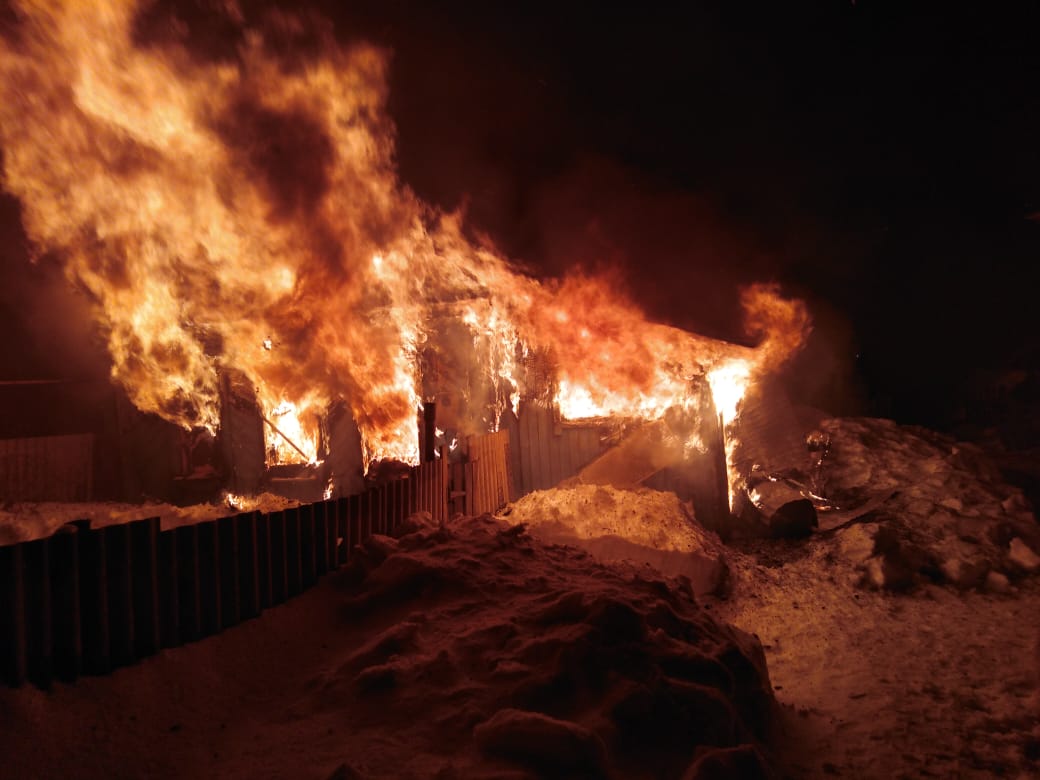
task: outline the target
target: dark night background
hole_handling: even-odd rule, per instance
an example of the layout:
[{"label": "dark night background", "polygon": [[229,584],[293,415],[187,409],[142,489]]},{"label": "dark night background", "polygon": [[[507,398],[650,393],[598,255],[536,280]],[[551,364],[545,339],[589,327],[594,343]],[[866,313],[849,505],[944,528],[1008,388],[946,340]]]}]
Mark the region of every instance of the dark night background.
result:
[{"label": "dark night background", "polygon": [[[797,393],[838,413],[864,412],[942,428],[992,423],[994,390],[1013,368],[1021,370],[1010,398],[1021,414],[1033,414],[1039,352],[1034,334],[1040,238],[1040,53],[1034,42],[1040,13],[979,4],[966,11],[947,5],[858,2],[653,5],[411,3],[398,0],[371,4],[313,3],[343,41],[361,37],[392,49],[390,112],[397,126],[400,175],[422,198],[448,209],[466,202],[472,230],[488,233],[507,255],[549,275],[574,265],[618,267],[651,317],[721,338],[740,340],[737,285],[774,279],[809,301],[817,326],[812,345],[789,373]],[[90,371],[89,339],[81,334],[72,350],[53,348],[65,336],[51,314],[27,305],[57,276],[43,263],[29,269],[17,228],[17,206],[3,202],[3,324],[10,336],[1,355],[8,377]],[[234,35],[215,2],[154,4],[147,25],[154,33],[176,14],[199,51],[232,51]],[[246,18],[261,24],[271,4],[242,3]]]}]

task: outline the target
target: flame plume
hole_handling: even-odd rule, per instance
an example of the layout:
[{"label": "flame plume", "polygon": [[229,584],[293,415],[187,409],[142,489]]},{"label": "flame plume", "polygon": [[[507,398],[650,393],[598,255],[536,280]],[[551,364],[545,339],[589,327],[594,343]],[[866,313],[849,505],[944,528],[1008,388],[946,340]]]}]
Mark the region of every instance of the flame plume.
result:
[{"label": "flame plume", "polygon": [[[577,275],[547,284],[528,278],[491,249],[467,241],[458,214],[443,214],[424,204],[396,178],[393,129],[386,113],[388,58],[384,51],[364,44],[344,48],[325,37],[306,60],[289,62],[259,31],[247,30],[232,60],[199,62],[177,43],[141,45],[134,38],[135,3],[130,0],[17,0],[18,29],[0,42],[0,142],[4,154],[3,186],[22,201],[25,228],[38,250],[61,257],[69,280],[89,295],[112,357],[112,374],[138,407],[184,426],[218,427],[220,372],[234,368],[254,385],[278,461],[317,458],[319,419],[334,401],[347,400],[361,431],[366,463],[388,457],[412,463],[418,460],[416,412],[422,401],[418,366],[425,349],[457,353],[453,366],[480,356],[496,397],[491,413],[469,415],[490,429],[518,395],[517,355],[543,349],[558,367],[559,406],[564,417],[623,415],[658,417],[687,393],[690,377],[708,372],[719,407],[731,422],[744,386],[760,371],[773,369],[802,339],[809,323],[799,303],[782,300],[770,287],[748,292],[749,322],[764,339],[758,349],[738,347],[647,322],[641,312],[604,279]],[[469,335],[468,345],[441,344],[436,323],[448,311]]]}]

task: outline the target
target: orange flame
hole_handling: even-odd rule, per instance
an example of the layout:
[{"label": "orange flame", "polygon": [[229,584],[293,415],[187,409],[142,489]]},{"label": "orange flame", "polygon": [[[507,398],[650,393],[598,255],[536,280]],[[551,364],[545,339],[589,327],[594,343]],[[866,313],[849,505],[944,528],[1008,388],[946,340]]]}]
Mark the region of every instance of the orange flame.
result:
[{"label": "orange flame", "polygon": [[[473,396],[468,418],[491,430],[520,397],[519,358],[535,349],[551,355],[558,372],[557,402],[565,418],[616,415],[657,417],[687,396],[691,378],[706,373],[727,424],[733,421],[743,389],[759,372],[773,369],[797,346],[809,325],[802,306],[780,298],[772,287],[751,288],[745,298],[749,328],[764,339],[752,350],[651,323],[604,278],[575,275],[546,285],[524,275],[492,250],[465,239],[459,214],[442,214],[422,203],[396,177],[392,127],[385,112],[387,55],[371,45],[342,48],[329,39],[301,65],[282,62],[259,31],[248,31],[234,59],[200,63],[176,43],[134,44],[134,1],[17,0],[18,34],[0,45],[0,141],[4,154],[3,186],[22,200],[25,229],[38,248],[63,258],[68,279],[88,293],[108,342],[113,374],[137,406],[182,425],[216,428],[219,422],[219,375],[226,369],[240,371],[255,387],[276,463],[317,460],[320,418],[336,400],[347,400],[361,432],[366,464],[379,459],[418,460],[417,411],[424,400],[419,366],[424,354],[438,353],[460,387],[476,354],[492,398]],[[469,334],[462,344],[443,337],[445,316]]]}]

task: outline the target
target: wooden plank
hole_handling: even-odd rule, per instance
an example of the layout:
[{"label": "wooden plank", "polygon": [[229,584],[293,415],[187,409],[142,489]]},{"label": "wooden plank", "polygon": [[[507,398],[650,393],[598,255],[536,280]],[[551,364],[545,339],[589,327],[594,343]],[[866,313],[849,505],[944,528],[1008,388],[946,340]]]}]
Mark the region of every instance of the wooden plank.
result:
[{"label": "wooden plank", "polygon": [[226,628],[238,624],[241,620],[241,577],[240,570],[241,554],[239,549],[238,528],[238,516],[233,515],[216,520],[219,548],[220,604],[220,618],[221,628]]},{"label": "wooden plank", "polygon": [[285,529],[286,581],[286,597],[290,598],[300,594],[302,590],[302,539],[299,507],[284,509]]},{"label": "wooden plank", "polygon": [[288,589],[288,581],[286,567],[286,524],[284,512],[279,511],[269,514],[269,524],[271,563],[271,601],[273,605],[284,603],[287,597]]},{"label": "wooden plank", "polygon": [[[160,642],[163,648],[178,646],[181,642],[179,623],[180,618],[179,597],[179,577],[177,537],[174,530],[159,531],[157,542],[157,570],[159,602]],[[88,618],[84,609],[84,621]],[[84,624],[84,636],[88,625]],[[86,646],[83,654],[87,658]]]},{"label": "wooden plank", "polygon": [[259,612],[273,605],[272,580],[271,533],[270,514],[257,513],[255,517],[255,524],[257,555],[257,575],[259,591]]},{"label": "wooden plank", "polygon": [[362,496],[360,494],[349,497],[346,507],[343,543],[343,554],[340,559],[341,564],[353,557],[355,547],[360,543],[362,522],[361,516],[362,506]]},{"label": "wooden plank", "polygon": [[109,646],[109,627],[107,569],[105,538],[99,531],[90,529],[90,521],[77,521],[79,540],[81,613],[82,624],[83,666],[84,672],[90,674],[106,674],[112,669]]},{"label": "wooden plank", "polygon": [[537,443],[532,430],[534,419],[530,409],[530,404],[526,404],[521,410],[519,421],[520,456],[521,466],[521,495],[525,495],[534,490],[533,458],[537,447]]},{"label": "wooden plank", "polygon": [[155,654],[161,646],[158,565],[158,537],[161,519],[154,517],[128,523],[131,550],[134,626],[134,651],[137,659]]},{"label": "wooden plank", "polygon": [[199,594],[202,635],[207,636],[217,633],[221,628],[221,596],[220,555],[217,521],[207,521],[197,524]]},{"label": "wooden plank", "polygon": [[480,476],[478,478],[481,484],[482,502],[481,515],[493,510],[494,501],[492,497],[493,492],[492,459],[492,440],[490,436],[483,436],[481,444],[481,461],[479,465]]},{"label": "wooden plank", "polygon": [[346,541],[343,535],[346,525],[341,516],[345,517],[349,498],[343,496],[326,501],[326,530],[329,540],[329,571],[335,571],[341,564],[341,553]]},{"label": "wooden plank", "polygon": [[551,446],[550,451],[551,470],[552,474],[550,487],[554,486],[560,482],[565,477],[562,456],[562,429],[559,424],[554,418],[554,412],[550,411],[549,426],[550,442]]},{"label": "wooden plank", "polygon": [[322,503],[322,512],[324,516],[325,550],[325,572],[333,571],[338,567],[337,554],[338,537],[337,530],[336,510],[338,502],[327,500]]},{"label": "wooden plank", "polygon": [[407,515],[413,515],[417,510],[417,495],[416,488],[418,477],[418,469],[414,467],[410,470],[406,483],[406,499]]},{"label": "wooden plank", "polygon": [[301,564],[301,589],[307,589],[314,585],[317,579],[317,567],[318,547],[317,540],[322,535],[316,532],[315,510],[320,504],[302,506],[299,508],[300,524]]},{"label": "wooden plank", "polygon": [[389,505],[389,484],[383,484],[378,491],[377,532],[381,534],[386,535],[388,529]]},{"label": "wooden plank", "polygon": [[109,641],[111,662],[116,666],[124,666],[132,663],[136,660],[134,642],[133,586],[129,529],[125,524],[105,526],[100,531],[105,539],[107,570],[107,592],[110,636]]},{"label": "wooden plank", "polygon": [[327,551],[328,539],[325,517],[326,501],[319,501],[310,506],[314,551],[313,549],[314,571],[315,582],[328,572],[328,555]]},{"label": "wooden plank", "polygon": [[18,544],[0,547],[0,677],[7,685],[16,686],[22,684],[26,677],[26,640],[23,545]]},{"label": "wooden plank", "polygon": [[79,584],[78,527],[67,523],[50,538],[52,615],[54,675],[58,679],[70,683],[78,678],[82,670],[81,614]]},{"label": "wooden plank", "polygon": [[76,435],[47,436],[0,440],[0,494],[9,500],[40,501],[88,501],[92,499],[93,461],[93,434],[74,434]]},{"label": "wooden plank", "polygon": [[496,511],[500,509],[510,502],[511,492],[509,474],[509,433],[502,431],[498,437],[498,443],[496,459],[498,475],[497,480]]},{"label": "wooden plank", "polygon": [[381,491],[377,489],[373,489],[366,492],[367,502],[367,508],[365,530],[365,539],[378,532],[379,523],[380,501],[380,495]]},{"label": "wooden plank", "polygon": [[576,464],[577,458],[574,445],[576,437],[573,429],[563,428],[559,437],[561,456],[561,479],[566,479],[575,475],[578,469]]},{"label": "wooden plank", "polygon": [[198,538],[195,524],[175,528],[177,553],[179,626],[180,642],[189,642],[197,639],[202,635],[201,624],[199,582]]},{"label": "wooden plank", "polygon": [[243,513],[235,517],[239,582],[238,586],[239,604],[239,618],[243,620],[258,616],[261,610],[259,566],[257,528],[259,513]]},{"label": "wooden plank", "polygon": [[42,689],[49,689],[53,678],[53,636],[50,561],[50,540],[45,538],[23,543],[27,675],[29,680]]},{"label": "wooden plank", "polygon": [[535,436],[537,443],[537,459],[533,463],[535,482],[535,489],[541,490],[547,487],[551,478],[551,472],[549,466],[550,435],[548,421],[548,414],[545,408],[538,404],[531,406],[535,416]]}]

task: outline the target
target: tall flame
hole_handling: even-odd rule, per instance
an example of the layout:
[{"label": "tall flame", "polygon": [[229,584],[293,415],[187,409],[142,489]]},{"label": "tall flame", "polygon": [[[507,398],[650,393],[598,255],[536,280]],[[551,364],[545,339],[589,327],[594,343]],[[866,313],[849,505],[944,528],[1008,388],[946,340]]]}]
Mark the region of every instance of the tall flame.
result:
[{"label": "tall flame", "polygon": [[[249,30],[232,58],[202,62],[177,43],[138,44],[134,35],[134,0],[16,0],[17,30],[0,44],[0,144],[3,150],[3,186],[22,200],[25,229],[39,250],[62,258],[68,278],[89,295],[108,342],[113,374],[137,406],[185,426],[218,427],[221,371],[235,369],[255,386],[275,461],[311,461],[319,455],[319,419],[335,400],[347,400],[361,431],[366,462],[387,458],[417,462],[417,412],[424,399],[419,366],[426,354],[438,354],[444,370],[469,371],[476,353],[494,398],[474,398],[471,419],[493,429],[520,393],[519,358],[535,349],[551,355],[559,376],[557,402],[565,418],[616,415],[658,416],[688,393],[690,378],[707,371],[720,411],[731,422],[745,384],[795,348],[807,325],[797,306],[765,287],[749,290],[745,304],[762,347],[747,349],[646,322],[643,314],[606,279],[576,275],[549,284],[530,279],[492,250],[466,240],[459,215],[436,212],[397,180],[392,129],[386,111],[387,55],[369,44],[344,48],[327,37],[302,61],[287,61],[259,30]],[[464,343],[443,336],[449,328],[465,329]]]}]

